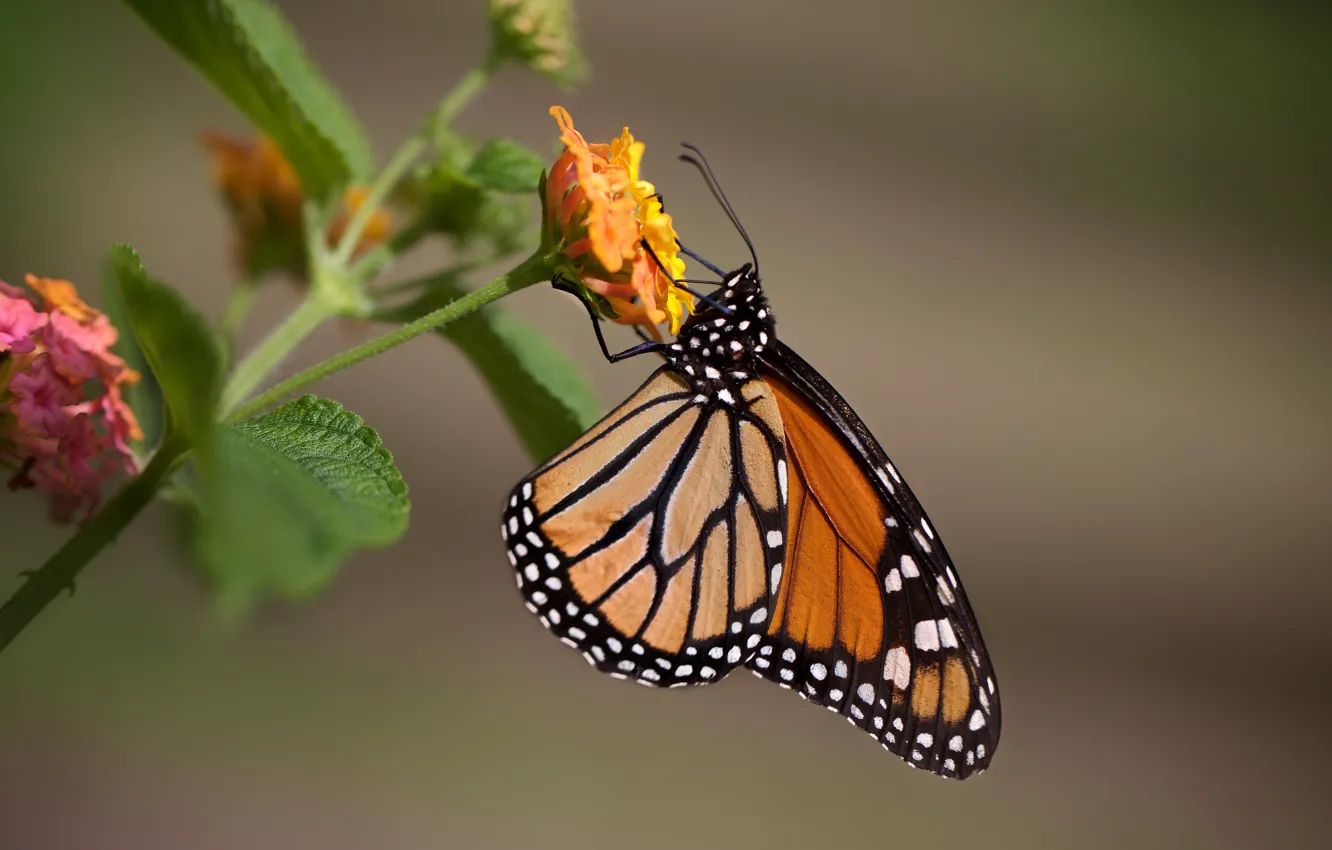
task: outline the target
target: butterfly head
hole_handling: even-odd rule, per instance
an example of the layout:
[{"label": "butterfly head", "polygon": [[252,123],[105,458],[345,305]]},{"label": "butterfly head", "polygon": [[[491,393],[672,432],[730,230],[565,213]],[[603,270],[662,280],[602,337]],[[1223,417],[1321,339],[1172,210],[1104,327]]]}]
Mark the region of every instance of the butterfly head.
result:
[{"label": "butterfly head", "polygon": [[775,339],[775,323],[759,278],[751,265],[747,264],[725,276],[719,288],[711,298],[713,302],[692,315],[682,326],[675,342],[666,353],[668,361],[692,380],[699,392],[726,398],[722,393],[733,385],[751,378],[755,371],[754,361]]}]

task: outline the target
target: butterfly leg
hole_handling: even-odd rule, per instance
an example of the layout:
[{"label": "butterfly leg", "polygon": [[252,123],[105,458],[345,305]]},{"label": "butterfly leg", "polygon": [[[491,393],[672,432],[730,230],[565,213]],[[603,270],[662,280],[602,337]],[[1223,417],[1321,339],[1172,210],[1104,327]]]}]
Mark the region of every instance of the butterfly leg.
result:
[{"label": "butterfly leg", "polygon": [[645,338],[643,330],[634,327],[640,336],[644,336],[645,341],[626,350],[612,354],[609,350],[602,333],[600,319],[591,305],[577,293],[572,283],[557,275],[557,279],[552,281],[552,285],[556,288],[574,295],[588,312],[599,345],[605,357],[611,364],[642,354],[660,351],[667,347],[665,343]]}]

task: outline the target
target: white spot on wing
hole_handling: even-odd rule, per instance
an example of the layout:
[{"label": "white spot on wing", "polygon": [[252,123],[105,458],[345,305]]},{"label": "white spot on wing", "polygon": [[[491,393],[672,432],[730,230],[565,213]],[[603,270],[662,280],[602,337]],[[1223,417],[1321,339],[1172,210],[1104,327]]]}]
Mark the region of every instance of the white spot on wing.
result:
[{"label": "white spot on wing", "polygon": [[951,605],[955,604],[955,597],[951,589],[948,585],[944,577],[940,576],[937,580],[938,595],[941,601],[946,605]]},{"label": "white spot on wing", "polygon": [[771,548],[775,548],[781,545],[783,539],[782,532],[775,530],[771,530],[767,532],[766,537],[767,545]]},{"label": "white spot on wing", "polygon": [[904,578],[915,578],[920,576],[919,570],[913,558],[909,555],[902,555],[900,561],[902,574]]},{"label": "white spot on wing", "polygon": [[913,530],[912,535],[923,552],[927,554],[932,553],[932,547],[919,530]]},{"label": "white spot on wing", "polygon": [[954,631],[950,622],[946,619],[939,619],[937,622],[939,634],[940,645],[945,648],[958,648],[958,642]]},{"label": "white spot on wing", "polygon": [[909,657],[905,647],[897,646],[890,649],[886,655],[884,673],[884,679],[891,682],[900,690],[905,690],[910,683],[911,667]]},{"label": "white spot on wing", "polygon": [[927,651],[935,651],[939,649],[939,634],[937,622],[933,620],[926,620],[915,623],[915,644],[917,648]]},{"label": "white spot on wing", "polygon": [[901,574],[897,568],[893,568],[886,574],[884,582],[886,591],[890,593],[902,590],[902,581]]}]

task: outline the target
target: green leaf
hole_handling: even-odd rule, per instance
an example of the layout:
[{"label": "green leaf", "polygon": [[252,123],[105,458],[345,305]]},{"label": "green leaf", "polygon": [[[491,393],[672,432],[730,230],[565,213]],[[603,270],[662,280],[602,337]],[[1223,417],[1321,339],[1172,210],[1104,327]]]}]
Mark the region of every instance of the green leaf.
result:
[{"label": "green leaf", "polygon": [[376,431],[336,402],[305,396],[262,416],[220,428],[216,453],[200,469],[204,492],[200,503],[197,545],[203,567],[229,609],[242,611],[267,598],[302,599],[327,586],[348,554],[359,548],[385,546],[397,540],[406,531],[409,509],[407,487]]},{"label": "green leaf", "polygon": [[535,191],[546,163],[545,159],[513,140],[502,138],[488,140],[477,152],[467,170],[467,175],[478,184],[496,191],[515,193],[529,193]]},{"label": "green leaf", "polygon": [[213,431],[216,403],[220,392],[222,359],[214,337],[203,320],[178,292],[168,286],[149,277],[133,249],[127,245],[116,245],[111,252],[111,267],[127,314],[129,326],[159,386],[174,425],[183,432],[193,447],[202,449],[208,445]]},{"label": "green leaf", "polygon": [[297,35],[276,7],[266,0],[124,0],[141,18],[283,150],[299,176],[307,196],[322,203],[345,184],[368,176],[373,165],[369,144],[361,127],[343,100],[308,57]]},{"label": "green leaf", "polygon": [[135,339],[129,320],[128,312],[109,261],[101,277],[102,308],[119,334],[113,349],[130,367],[140,374],[140,381],[123,386],[123,396],[133,412],[143,434],[142,444],[150,448],[156,446],[163,432],[164,404],[161,390],[142,350]]},{"label": "green leaf", "polygon": [[[553,456],[599,420],[603,410],[581,367],[565,352],[554,344],[538,329],[499,306],[489,306],[442,327],[438,332],[460,348],[482,376],[532,458],[538,462]],[[412,320],[467,294],[457,281],[457,275],[442,276],[429,292],[394,318]]]}]

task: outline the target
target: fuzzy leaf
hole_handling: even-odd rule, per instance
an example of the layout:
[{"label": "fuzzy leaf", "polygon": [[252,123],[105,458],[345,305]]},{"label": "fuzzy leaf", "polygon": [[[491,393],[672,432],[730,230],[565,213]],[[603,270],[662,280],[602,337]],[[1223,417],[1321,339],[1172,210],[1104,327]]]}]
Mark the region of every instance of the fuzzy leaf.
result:
[{"label": "fuzzy leaf", "polygon": [[174,425],[184,433],[192,446],[202,449],[207,446],[213,433],[215,408],[221,385],[222,359],[213,335],[202,318],[174,289],[149,277],[133,249],[127,245],[117,245],[111,251],[111,265],[127,315],[129,326],[159,386]]},{"label": "fuzzy leaf", "polygon": [[477,151],[466,172],[470,178],[482,186],[498,191],[512,193],[531,193],[535,190],[546,163],[544,159],[517,142],[506,138],[496,138],[488,141]]},{"label": "fuzzy leaf", "polygon": [[397,540],[407,528],[409,508],[407,487],[376,431],[336,402],[305,396],[262,416],[220,428],[217,450],[201,469],[203,488],[199,516],[198,552],[207,575],[231,610],[244,610],[269,598],[302,599],[326,587],[345,558],[357,548],[385,546]]},{"label": "fuzzy leaf", "polygon": [[301,180],[305,193],[317,201],[324,201],[346,183],[368,176],[373,161],[365,133],[343,100],[310,59],[294,30],[273,3],[263,0],[124,0],[147,24],[284,151]]}]

